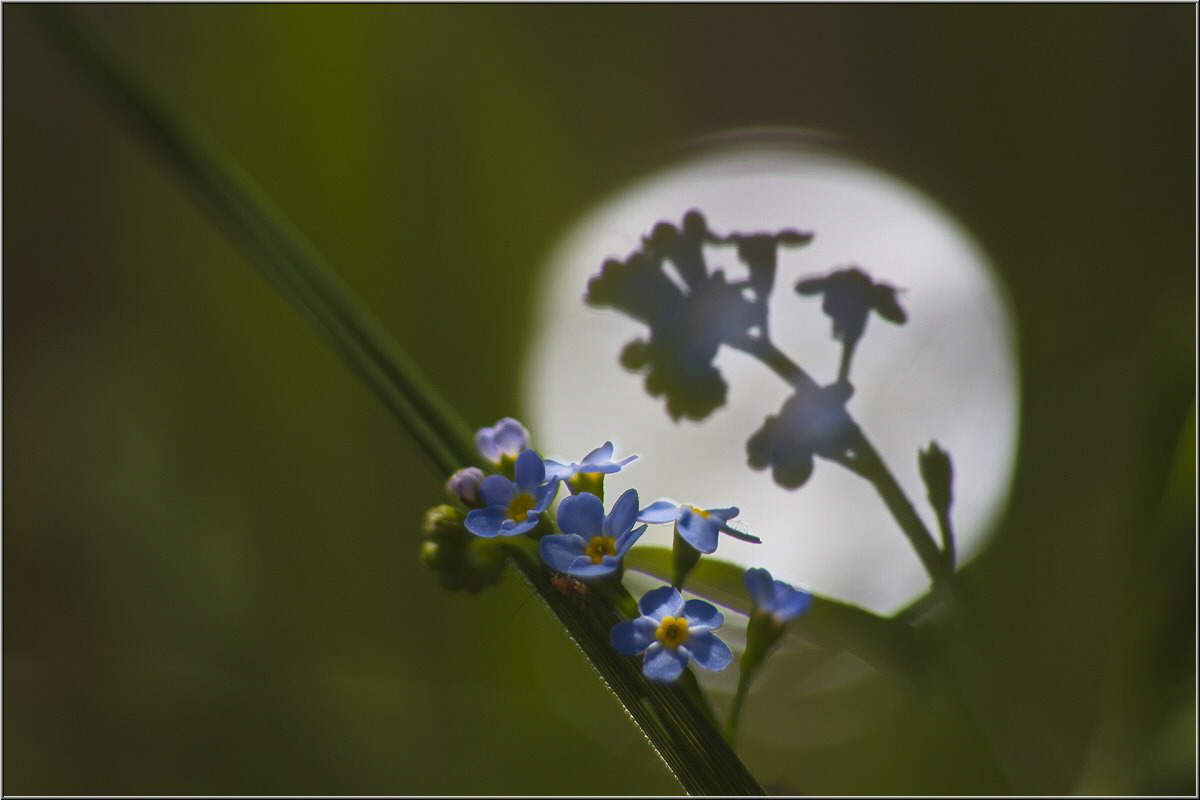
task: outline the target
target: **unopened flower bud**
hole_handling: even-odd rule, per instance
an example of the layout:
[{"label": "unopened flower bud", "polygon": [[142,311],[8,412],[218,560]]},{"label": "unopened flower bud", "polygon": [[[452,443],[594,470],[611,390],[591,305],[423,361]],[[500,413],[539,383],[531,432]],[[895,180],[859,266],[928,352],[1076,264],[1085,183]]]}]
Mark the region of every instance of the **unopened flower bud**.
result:
[{"label": "unopened flower bud", "polygon": [[919,451],[918,457],[919,469],[928,491],[928,495],[931,505],[940,512],[947,512],[952,502],[952,489],[953,469],[949,454],[938,446],[936,442],[931,442],[927,450]]},{"label": "unopened flower bud", "polygon": [[444,535],[453,534],[461,531],[465,536],[466,532],[463,522],[463,517],[459,510],[453,506],[444,504],[430,508],[426,513],[421,528],[422,535],[429,537],[437,535]]},{"label": "unopened flower bud", "polygon": [[510,417],[505,417],[497,422],[495,426],[481,428],[476,431],[475,442],[481,455],[489,461],[498,465],[506,461],[513,461],[521,451],[529,447],[530,438],[527,429],[517,420]]},{"label": "unopened flower bud", "polygon": [[463,502],[468,508],[478,508],[482,506],[479,496],[479,487],[485,476],[484,472],[477,467],[466,467],[455,472],[448,480],[446,484],[446,491],[452,496]]}]

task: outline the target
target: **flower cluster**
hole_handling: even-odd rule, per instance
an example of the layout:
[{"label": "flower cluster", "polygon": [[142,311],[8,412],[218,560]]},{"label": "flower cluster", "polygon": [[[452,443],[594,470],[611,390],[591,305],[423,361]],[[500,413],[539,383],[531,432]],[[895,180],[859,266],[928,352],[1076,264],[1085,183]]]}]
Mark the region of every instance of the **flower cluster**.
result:
[{"label": "flower cluster", "polygon": [[[588,584],[603,584],[618,592],[625,557],[651,524],[673,524],[676,568],[673,584],[648,591],[637,604],[638,616],[618,622],[611,630],[612,645],[621,655],[643,656],[642,672],[651,681],[670,682],[679,678],[690,663],[708,670],[722,670],[733,661],[733,652],[713,633],[725,622],[722,613],[701,599],[686,599],[679,593],[687,574],[702,556],[716,552],[721,532],[752,543],[760,540],[729,525],[739,513],[738,507],[706,508],[659,499],[642,508],[637,489],[626,489],[606,511],[603,499],[604,477],[621,471],[638,457],[614,458],[614,444],[608,440],[578,461],[566,462],[543,458],[531,445],[527,429],[515,419],[506,418],[477,432],[475,441],[481,457],[495,468],[491,474],[478,467],[464,467],[449,478],[445,491],[457,504],[436,507],[426,524],[422,560],[441,573],[443,586],[475,591],[497,580],[507,547],[532,538],[553,587],[588,602]],[[767,600],[759,578],[751,585],[751,572],[746,575],[755,607],[789,615],[797,604],[793,600]],[[551,511],[561,484],[571,492]]]}]

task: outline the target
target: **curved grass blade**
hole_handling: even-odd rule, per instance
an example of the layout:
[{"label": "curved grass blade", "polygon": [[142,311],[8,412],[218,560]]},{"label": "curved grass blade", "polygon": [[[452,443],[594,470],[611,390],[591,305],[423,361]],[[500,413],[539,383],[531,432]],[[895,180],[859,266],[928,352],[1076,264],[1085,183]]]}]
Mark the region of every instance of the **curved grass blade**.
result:
[{"label": "curved grass blade", "polygon": [[[95,37],[79,25],[65,7],[48,5],[35,9],[51,34],[115,108],[167,161],[281,294],[301,311],[407,428],[443,475],[478,459],[468,429],[407,356],[300,235],[284,222],[257,190],[197,134],[189,129]],[[648,683],[632,659],[618,655],[609,642],[611,627],[620,617],[608,604],[590,607],[587,613],[551,587],[547,572],[530,552],[514,548],[509,559],[556,616],[688,793],[718,795],[760,795],[764,792],[699,705],[679,686]]]}]

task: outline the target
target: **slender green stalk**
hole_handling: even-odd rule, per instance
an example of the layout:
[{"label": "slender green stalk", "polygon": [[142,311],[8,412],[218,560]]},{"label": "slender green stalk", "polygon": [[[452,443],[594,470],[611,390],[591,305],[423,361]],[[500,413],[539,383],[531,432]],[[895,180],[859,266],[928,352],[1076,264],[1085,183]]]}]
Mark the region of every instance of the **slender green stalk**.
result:
[{"label": "slender green stalk", "polygon": [[740,674],[735,693],[728,714],[726,730],[726,737],[731,746],[736,747],[736,739],[737,729],[745,699],[748,693],[751,677],[744,669]]},{"label": "slender green stalk", "polygon": [[952,571],[936,541],[879,454],[864,434],[856,426],[852,448],[855,458],[839,461],[848,468],[866,479],[874,486],[910,543],[936,586],[945,592],[950,592],[948,580],[952,577]]},{"label": "slender green stalk", "polygon": [[941,537],[943,557],[946,563],[946,568],[953,573],[956,565],[956,555],[955,540],[952,523],[948,509],[935,509]]},{"label": "slender green stalk", "polygon": [[[445,475],[477,459],[468,429],[415,366],[305,240],[281,219],[252,185],[158,100],[102,43],[74,21],[68,8],[42,5],[37,11],[50,33],[123,117],[158,150],[232,237],[237,240],[272,284],[309,319],[418,441],[435,466]],[[646,680],[633,661],[616,653],[609,640],[611,628],[621,617],[608,604],[593,604],[586,611],[551,587],[547,571],[527,549],[510,548],[509,560],[545,602],[627,710],[688,793],[720,795],[763,794],[762,789],[727,744],[707,711],[683,685],[656,685]]]}]

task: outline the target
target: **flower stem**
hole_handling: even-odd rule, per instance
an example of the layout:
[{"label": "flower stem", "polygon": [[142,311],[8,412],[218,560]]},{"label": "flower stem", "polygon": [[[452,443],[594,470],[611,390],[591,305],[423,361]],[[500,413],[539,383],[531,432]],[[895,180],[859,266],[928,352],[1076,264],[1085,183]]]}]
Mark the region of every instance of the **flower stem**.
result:
[{"label": "flower stem", "polygon": [[954,534],[949,509],[939,509],[935,510],[941,535],[943,557],[949,570],[953,573],[956,563],[956,551]]},{"label": "flower stem", "polygon": [[731,747],[736,747],[736,739],[737,729],[745,699],[747,695],[752,676],[750,672],[743,670],[739,674],[739,679],[733,699],[729,710],[726,728],[726,738]]},{"label": "flower stem", "polygon": [[873,485],[912,546],[935,585],[947,596],[950,591],[949,580],[953,573],[948,562],[933,536],[878,453],[865,435],[856,426],[852,446],[853,458],[838,461],[866,479]]}]

